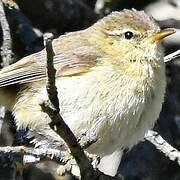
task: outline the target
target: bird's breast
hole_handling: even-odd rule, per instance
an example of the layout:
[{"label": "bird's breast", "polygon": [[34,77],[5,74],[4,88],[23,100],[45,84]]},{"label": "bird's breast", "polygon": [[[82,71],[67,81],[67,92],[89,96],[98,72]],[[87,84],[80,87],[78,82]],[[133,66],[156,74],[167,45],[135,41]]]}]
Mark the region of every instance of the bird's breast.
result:
[{"label": "bird's breast", "polygon": [[90,147],[91,151],[100,154],[109,153],[116,148],[129,147],[136,143],[139,139],[143,137],[146,130],[152,127],[160,112],[164,96],[165,88],[165,78],[164,67],[155,70],[149,66],[143,78],[141,72],[141,77],[132,78],[132,77],[122,73],[117,73],[111,70],[107,71],[107,69],[100,69],[100,71],[90,72],[82,77],[78,77],[64,78],[60,80],[60,100],[62,116],[70,127],[76,132],[85,131],[96,133],[98,137],[98,142]]}]

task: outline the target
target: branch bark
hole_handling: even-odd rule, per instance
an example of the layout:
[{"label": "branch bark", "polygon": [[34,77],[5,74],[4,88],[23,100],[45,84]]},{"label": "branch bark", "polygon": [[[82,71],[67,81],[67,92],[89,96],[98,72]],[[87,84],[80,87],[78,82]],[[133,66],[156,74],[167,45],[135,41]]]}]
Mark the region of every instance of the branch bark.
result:
[{"label": "branch bark", "polygon": [[163,152],[163,154],[169,158],[169,159],[173,161],[177,161],[178,165],[180,165],[180,152],[176,149],[173,147],[156,132],[151,130],[150,130],[146,133],[145,138],[145,139],[152,143],[156,148],[162,152]]},{"label": "branch bark", "polygon": [[[61,151],[56,149],[44,148],[35,148],[20,146],[10,147],[12,146],[8,146],[4,147],[0,147],[0,153],[11,153],[18,154],[25,157],[23,157],[23,162],[24,164],[31,163],[36,163],[40,161],[41,160],[53,159],[53,160],[63,164],[66,163],[66,153],[65,151]],[[35,157],[31,159],[27,157],[30,156],[28,157],[33,156]]]},{"label": "branch bark", "polygon": [[12,48],[12,43],[11,38],[9,25],[7,20],[6,17],[4,9],[2,0],[0,0],[0,21],[2,29],[3,37],[3,43],[1,49],[1,54],[3,61],[3,66],[7,66],[13,62],[13,60],[12,55],[13,57]]},{"label": "branch bark", "polygon": [[180,57],[180,50],[178,50],[164,57],[164,62],[166,63],[176,59],[176,58]]}]

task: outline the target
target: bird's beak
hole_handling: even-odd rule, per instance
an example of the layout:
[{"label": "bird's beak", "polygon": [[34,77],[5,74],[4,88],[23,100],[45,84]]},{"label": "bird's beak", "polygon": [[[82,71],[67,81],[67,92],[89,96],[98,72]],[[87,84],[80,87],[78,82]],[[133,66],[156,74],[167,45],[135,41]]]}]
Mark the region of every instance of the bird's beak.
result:
[{"label": "bird's beak", "polygon": [[147,39],[151,41],[152,42],[157,42],[166,37],[170,35],[175,33],[177,31],[173,28],[168,28],[163,30],[162,30],[159,32],[148,37]]}]

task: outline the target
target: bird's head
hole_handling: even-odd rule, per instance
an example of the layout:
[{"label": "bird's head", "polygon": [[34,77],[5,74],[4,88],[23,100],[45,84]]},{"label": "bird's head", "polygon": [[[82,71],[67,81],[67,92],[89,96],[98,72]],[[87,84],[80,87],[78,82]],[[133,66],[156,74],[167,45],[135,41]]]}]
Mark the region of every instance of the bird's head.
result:
[{"label": "bird's head", "polygon": [[162,31],[152,17],[148,16],[144,11],[138,11],[134,10],[125,10],[118,12],[114,12],[109,15],[101,20],[91,27],[91,36],[88,38],[107,55],[114,57],[112,60],[113,63],[122,65],[122,61],[129,63],[140,62],[144,63],[156,60],[158,61],[163,54],[161,48],[160,43],[161,39],[165,38],[165,37],[175,33],[175,30],[171,28],[163,30]]}]

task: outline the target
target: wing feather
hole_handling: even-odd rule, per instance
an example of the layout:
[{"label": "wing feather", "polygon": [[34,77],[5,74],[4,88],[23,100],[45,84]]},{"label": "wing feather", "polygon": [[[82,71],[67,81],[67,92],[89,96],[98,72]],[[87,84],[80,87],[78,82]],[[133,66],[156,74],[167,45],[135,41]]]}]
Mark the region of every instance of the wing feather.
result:
[{"label": "wing feather", "polygon": [[[3,68],[0,72],[0,87],[8,86],[14,84],[19,84],[31,82],[40,80],[46,78],[46,55],[45,50],[43,50],[39,52],[26,57],[15,63],[7,67]],[[55,56],[54,57],[54,65],[57,71],[57,76],[71,76],[76,75],[79,73],[84,73],[86,72],[97,63],[97,52],[93,49],[88,46],[80,47],[82,46],[76,47],[73,49],[69,48],[63,49],[63,47],[58,47],[59,44],[54,43]],[[56,42],[58,42],[57,39]]]}]

